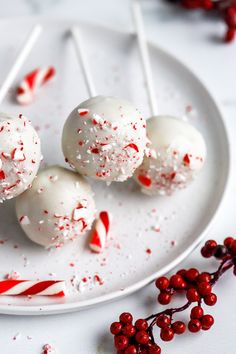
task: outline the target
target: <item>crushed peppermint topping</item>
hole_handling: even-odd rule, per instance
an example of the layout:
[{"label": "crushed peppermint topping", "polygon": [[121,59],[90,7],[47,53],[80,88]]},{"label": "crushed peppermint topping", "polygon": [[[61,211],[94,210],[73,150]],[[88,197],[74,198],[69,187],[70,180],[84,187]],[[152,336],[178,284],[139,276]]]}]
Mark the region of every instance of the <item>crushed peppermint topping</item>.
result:
[{"label": "crushed peppermint topping", "polygon": [[12,271],[12,272],[7,274],[5,277],[5,279],[10,280],[17,280],[21,278],[20,273],[16,271]]},{"label": "crushed peppermint topping", "polygon": [[26,216],[21,216],[19,220],[20,224],[23,225],[29,225],[30,224],[30,220],[29,220],[28,216],[24,215]]},{"label": "crushed peppermint topping", "polygon": [[81,117],[85,116],[90,112],[88,111],[90,110],[86,109],[81,108],[83,109],[78,109],[78,112]]},{"label": "crushed peppermint topping", "polygon": [[54,176],[49,176],[49,180],[52,182],[56,182],[58,180],[58,176],[56,175]]},{"label": "crushed peppermint topping", "polygon": [[15,148],[12,152],[12,154],[11,155],[13,160],[16,161],[25,161],[26,159],[25,154],[23,152],[23,148],[17,149],[19,148]]}]

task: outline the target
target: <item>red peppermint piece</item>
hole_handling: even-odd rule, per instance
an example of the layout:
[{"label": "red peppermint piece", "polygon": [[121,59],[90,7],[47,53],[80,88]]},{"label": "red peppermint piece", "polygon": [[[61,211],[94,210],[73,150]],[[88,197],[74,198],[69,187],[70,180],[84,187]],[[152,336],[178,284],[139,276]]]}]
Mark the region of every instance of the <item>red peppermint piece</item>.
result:
[{"label": "red peppermint piece", "polygon": [[33,100],[34,94],[36,90],[47,82],[53,77],[55,76],[55,69],[52,67],[48,67],[44,68],[38,68],[26,75],[19,86],[16,91],[16,98],[19,104],[28,104]]},{"label": "red peppermint piece", "polygon": [[0,180],[4,180],[6,178],[5,175],[4,171],[2,169],[0,172]]},{"label": "red peppermint piece", "polygon": [[151,179],[148,177],[143,175],[139,175],[138,178],[139,182],[145,186],[148,187],[150,187],[152,183]]},{"label": "red peppermint piece", "polygon": [[21,161],[21,162],[26,160],[25,154],[23,152],[23,148],[20,149],[16,148],[12,151],[11,155],[12,159],[17,161]]},{"label": "red peppermint piece", "polygon": [[86,116],[89,112],[89,110],[87,109],[78,109],[78,112],[81,117]]},{"label": "red peppermint piece", "polygon": [[92,152],[90,153],[99,154],[99,149],[97,148],[92,148],[91,151]]},{"label": "red peppermint piece", "polygon": [[190,163],[190,158],[188,154],[185,154],[183,158],[183,161],[185,165],[189,165]]},{"label": "red peppermint piece", "polygon": [[102,211],[101,213],[100,211],[99,217],[95,222],[94,228],[92,231],[91,238],[89,244],[90,248],[93,252],[100,253],[103,251],[106,245],[110,229],[111,219],[111,215],[110,213],[106,211]]},{"label": "red peppermint piece", "polygon": [[133,149],[137,152],[139,152],[138,146],[136,144],[132,143],[131,143],[127,145],[123,148],[125,149],[129,147],[132,149]]}]

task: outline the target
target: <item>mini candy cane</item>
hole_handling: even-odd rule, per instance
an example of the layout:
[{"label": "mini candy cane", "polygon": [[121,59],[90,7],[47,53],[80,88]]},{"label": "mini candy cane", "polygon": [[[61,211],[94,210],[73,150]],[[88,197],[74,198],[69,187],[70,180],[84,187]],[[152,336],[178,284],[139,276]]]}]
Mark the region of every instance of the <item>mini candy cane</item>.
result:
[{"label": "mini candy cane", "polygon": [[30,53],[34,46],[41,33],[42,29],[42,26],[38,24],[33,27],[30,31],[30,33],[24,43],[13,64],[0,88],[0,104],[1,104],[13,82],[19,71]]},{"label": "mini candy cane", "polygon": [[106,211],[102,211],[101,213],[100,211],[99,217],[95,222],[95,224],[92,232],[91,239],[89,245],[91,250],[97,253],[101,253],[105,247],[110,229],[111,218],[111,214],[110,213]]},{"label": "mini candy cane", "polygon": [[26,75],[20,85],[17,89],[17,93],[16,98],[18,102],[19,103],[25,105],[25,104],[29,104],[33,99],[35,91],[55,76],[55,69],[52,67],[48,67],[40,69],[39,68]]},{"label": "mini candy cane", "polygon": [[0,280],[0,295],[11,296],[19,296],[23,295],[28,296],[61,296],[65,296],[65,282],[63,281],[52,280],[38,281],[21,280],[15,279],[9,279],[5,280]]}]

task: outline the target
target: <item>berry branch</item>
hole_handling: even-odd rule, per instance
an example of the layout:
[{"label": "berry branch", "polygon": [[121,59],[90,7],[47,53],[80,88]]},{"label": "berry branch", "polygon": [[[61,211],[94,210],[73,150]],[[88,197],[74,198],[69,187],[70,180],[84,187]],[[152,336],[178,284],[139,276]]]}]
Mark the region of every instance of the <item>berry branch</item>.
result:
[{"label": "berry branch", "polygon": [[[161,354],[161,347],[156,343],[153,331],[157,326],[160,330],[160,338],[164,341],[171,341],[175,335],[181,335],[188,329],[191,333],[196,333],[203,329],[205,331],[210,329],[214,323],[214,318],[209,314],[205,314],[202,304],[209,306],[215,305],[217,301],[217,297],[212,291],[214,286],[224,273],[233,267],[233,272],[236,277],[236,239],[229,237],[224,240],[224,245],[219,245],[213,240],[207,241],[201,251],[202,256],[206,258],[214,257],[221,262],[216,271],[212,273],[206,272],[199,272],[195,267],[187,270],[183,269],[180,270],[169,278],[163,276],[157,279],[155,284],[159,292],[157,299],[161,305],[166,305],[170,303],[174,295],[180,294],[184,294],[187,300],[185,304],[179,307],[166,309],[150,316],[144,319],[138,319],[133,325],[133,315],[127,312],[122,313],[119,318],[119,322],[113,322],[110,327],[110,331],[114,336],[114,344],[117,350],[117,354]],[[186,310],[192,306],[187,326],[183,321],[175,320],[175,315]]]},{"label": "berry branch", "polygon": [[192,10],[201,9],[221,16],[226,24],[227,28],[224,39],[225,42],[230,42],[234,40],[236,33],[236,0],[220,0],[216,1],[212,0],[168,0],[168,2],[175,3],[179,3],[183,7],[188,10]]}]

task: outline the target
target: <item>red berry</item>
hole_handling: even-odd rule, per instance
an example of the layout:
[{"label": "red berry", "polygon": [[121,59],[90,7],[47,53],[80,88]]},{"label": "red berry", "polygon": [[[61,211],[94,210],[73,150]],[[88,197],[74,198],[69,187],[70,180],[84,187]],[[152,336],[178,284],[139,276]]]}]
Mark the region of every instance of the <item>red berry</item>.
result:
[{"label": "red berry", "polygon": [[181,275],[177,274],[176,274],[172,276],[171,276],[170,280],[170,284],[173,288],[178,289],[184,289],[186,286],[186,284]]},{"label": "red berry", "polygon": [[164,328],[169,326],[171,322],[170,317],[166,315],[162,314],[158,316],[156,320],[156,325],[161,328]]},{"label": "red berry", "polygon": [[234,40],[236,31],[234,30],[236,29],[229,28],[226,32],[225,36],[224,41],[228,43]]},{"label": "red berry", "polygon": [[196,306],[192,308],[191,313],[190,315],[191,319],[198,319],[202,318],[202,317],[204,314],[204,312],[201,306]]},{"label": "red berry", "polygon": [[236,14],[233,8],[228,8],[226,12],[225,21],[229,28],[235,28],[236,24]]},{"label": "red berry", "polygon": [[186,8],[187,9],[191,10],[192,9],[196,9],[200,7],[200,0],[182,0],[181,2],[182,6]]},{"label": "red berry", "polygon": [[136,332],[136,331],[135,327],[131,324],[128,324],[124,326],[122,330],[122,332],[125,336],[130,337],[134,336]]},{"label": "red berry", "polygon": [[136,347],[133,345],[129,346],[125,351],[125,354],[134,354],[138,353]]},{"label": "red berry", "polygon": [[160,334],[160,336],[163,341],[170,341],[172,340],[174,336],[174,332],[172,328],[166,327],[164,328],[162,328]]},{"label": "red berry", "polygon": [[219,259],[223,259],[227,254],[228,252],[227,248],[223,245],[218,245],[214,250],[213,254],[215,258]]},{"label": "red berry", "polygon": [[130,313],[126,312],[125,312],[121,314],[119,318],[121,320],[119,321],[125,324],[127,323],[131,323],[133,319],[132,315]]},{"label": "red berry", "polygon": [[135,338],[137,342],[137,343],[145,345],[146,344],[149,342],[149,336],[147,332],[145,331],[138,331],[136,334]]},{"label": "red berry", "polygon": [[214,293],[210,293],[212,294],[207,295],[204,297],[204,301],[206,305],[211,306],[215,305],[215,304],[217,301],[217,297]]},{"label": "red berry", "polygon": [[208,315],[204,315],[201,320],[202,328],[203,330],[207,330],[211,328],[211,327],[214,323],[214,318],[210,315],[206,314]]},{"label": "red berry", "polygon": [[199,271],[197,269],[193,268],[192,268],[188,270],[187,271],[185,275],[186,278],[191,282],[193,282],[198,277],[199,273]]},{"label": "red berry", "polygon": [[211,275],[209,274],[210,273],[204,272],[200,274],[199,275],[197,279],[197,280],[199,283],[204,282],[210,282],[211,280]]},{"label": "red berry", "polygon": [[110,328],[110,332],[114,335],[116,335],[120,333],[122,328],[122,324],[119,322],[115,322],[111,324]]},{"label": "red berry", "polygon": [[171,294],[164,292],[163,292],[159,294],[157,300],[158,298],[159,303],[163,305],[166,305],[170,303],[171,299]]},{"label": "red berry", "polygon": [[201,250],[201,253],[204,258],[210,258],[211,257],[213,252],[212,251],[211,249],[210,252],[207,248],[207,247],[204,246]]},{"label": "red berry", "polygon": [[236,254],[236,241],[235,239],[232,243],[230,249],[231,247],[231,251],[235,254]]},{"label": "red berry", "polygon": [[200,300],[200,298],[199,294],[197,290],[193,288],[189,288],[191,289],[188,289],[186,295],[187,299],[191,302],[195,302]]},{"label": "red berry", "polygon": [[205,296],[210,294],[212,290],[212,288],[211,284],[210,284],[207,282],[202,282],[198,284],[198,293],[199,291],[200,295]]},{"label": "red berry", "polygon": [[177,271],[177,274],[183,277],[185,276],[186,272],[186,270],[184,269],[179,269],[181,270]]},{"label": "red berry", "polygon": [[135,323],[135,327],[139,330],[144,330],[145,332],[148,328],[148,322],[146,320],[142,319],[138,319]]},{"label": "red berry", "polygon": [[200,321],[197,319],[191,319],[188,324],[188,328],[190,332],[195,333],[201,330],[202,326]]},{"label": "red berry", "polygon": [[233,273],[236,277],[236,266],[234,266]]},{"label": "red berry", "polygon": [[124,351],[122,350],[117,350],[116,354],[124,354]]},{"label": "red berry", "polygon": [[157,278],[155,283],[156,287],[160,290],[166,290],[169,286],[169,282],[168,278],[164,277],[159,277],[161,278]]},{"label": "red berry", "polygon": [[129,341],[127,337],[123,335],[119,335],[114,337],[114,344],[117,349],[122,350],[126,349],[128,347]]},{"label": "red berry", "polygon": [[206,240],[205,247],[207,247],[210,251],[210,249],[214,249],[217,245],[217,242],[214,240],[208,240],[207,242]]},{"label": "red berry", "polygon": [[234,238],[232,237],[228,237],[224,240],[224,244],[229,250],[231,246],[231,245],[234,240]]},{"label": "red berry", "polygon": [[161,354],[161,348],[156,344],[152,344],[149,348],[149,349],[148,353],[151,354]]},{"label": "red berry", "polygon": [[213,4],[212,0],[202,0],[202,8],[206,10],[209,10],[213,8]]},{"label": "red berry", "polygon": [[226,11],[226,15],[229,16],[235,16],[236,14],[236,8],[232,6],[232,7],[227,8]]},{"label": "red berry", "polygon": [[174,332],[174,333],[179,335],[184,333],[186,329],[186,325],[181,321],[177,321],[172,324],[172,328]]}]

